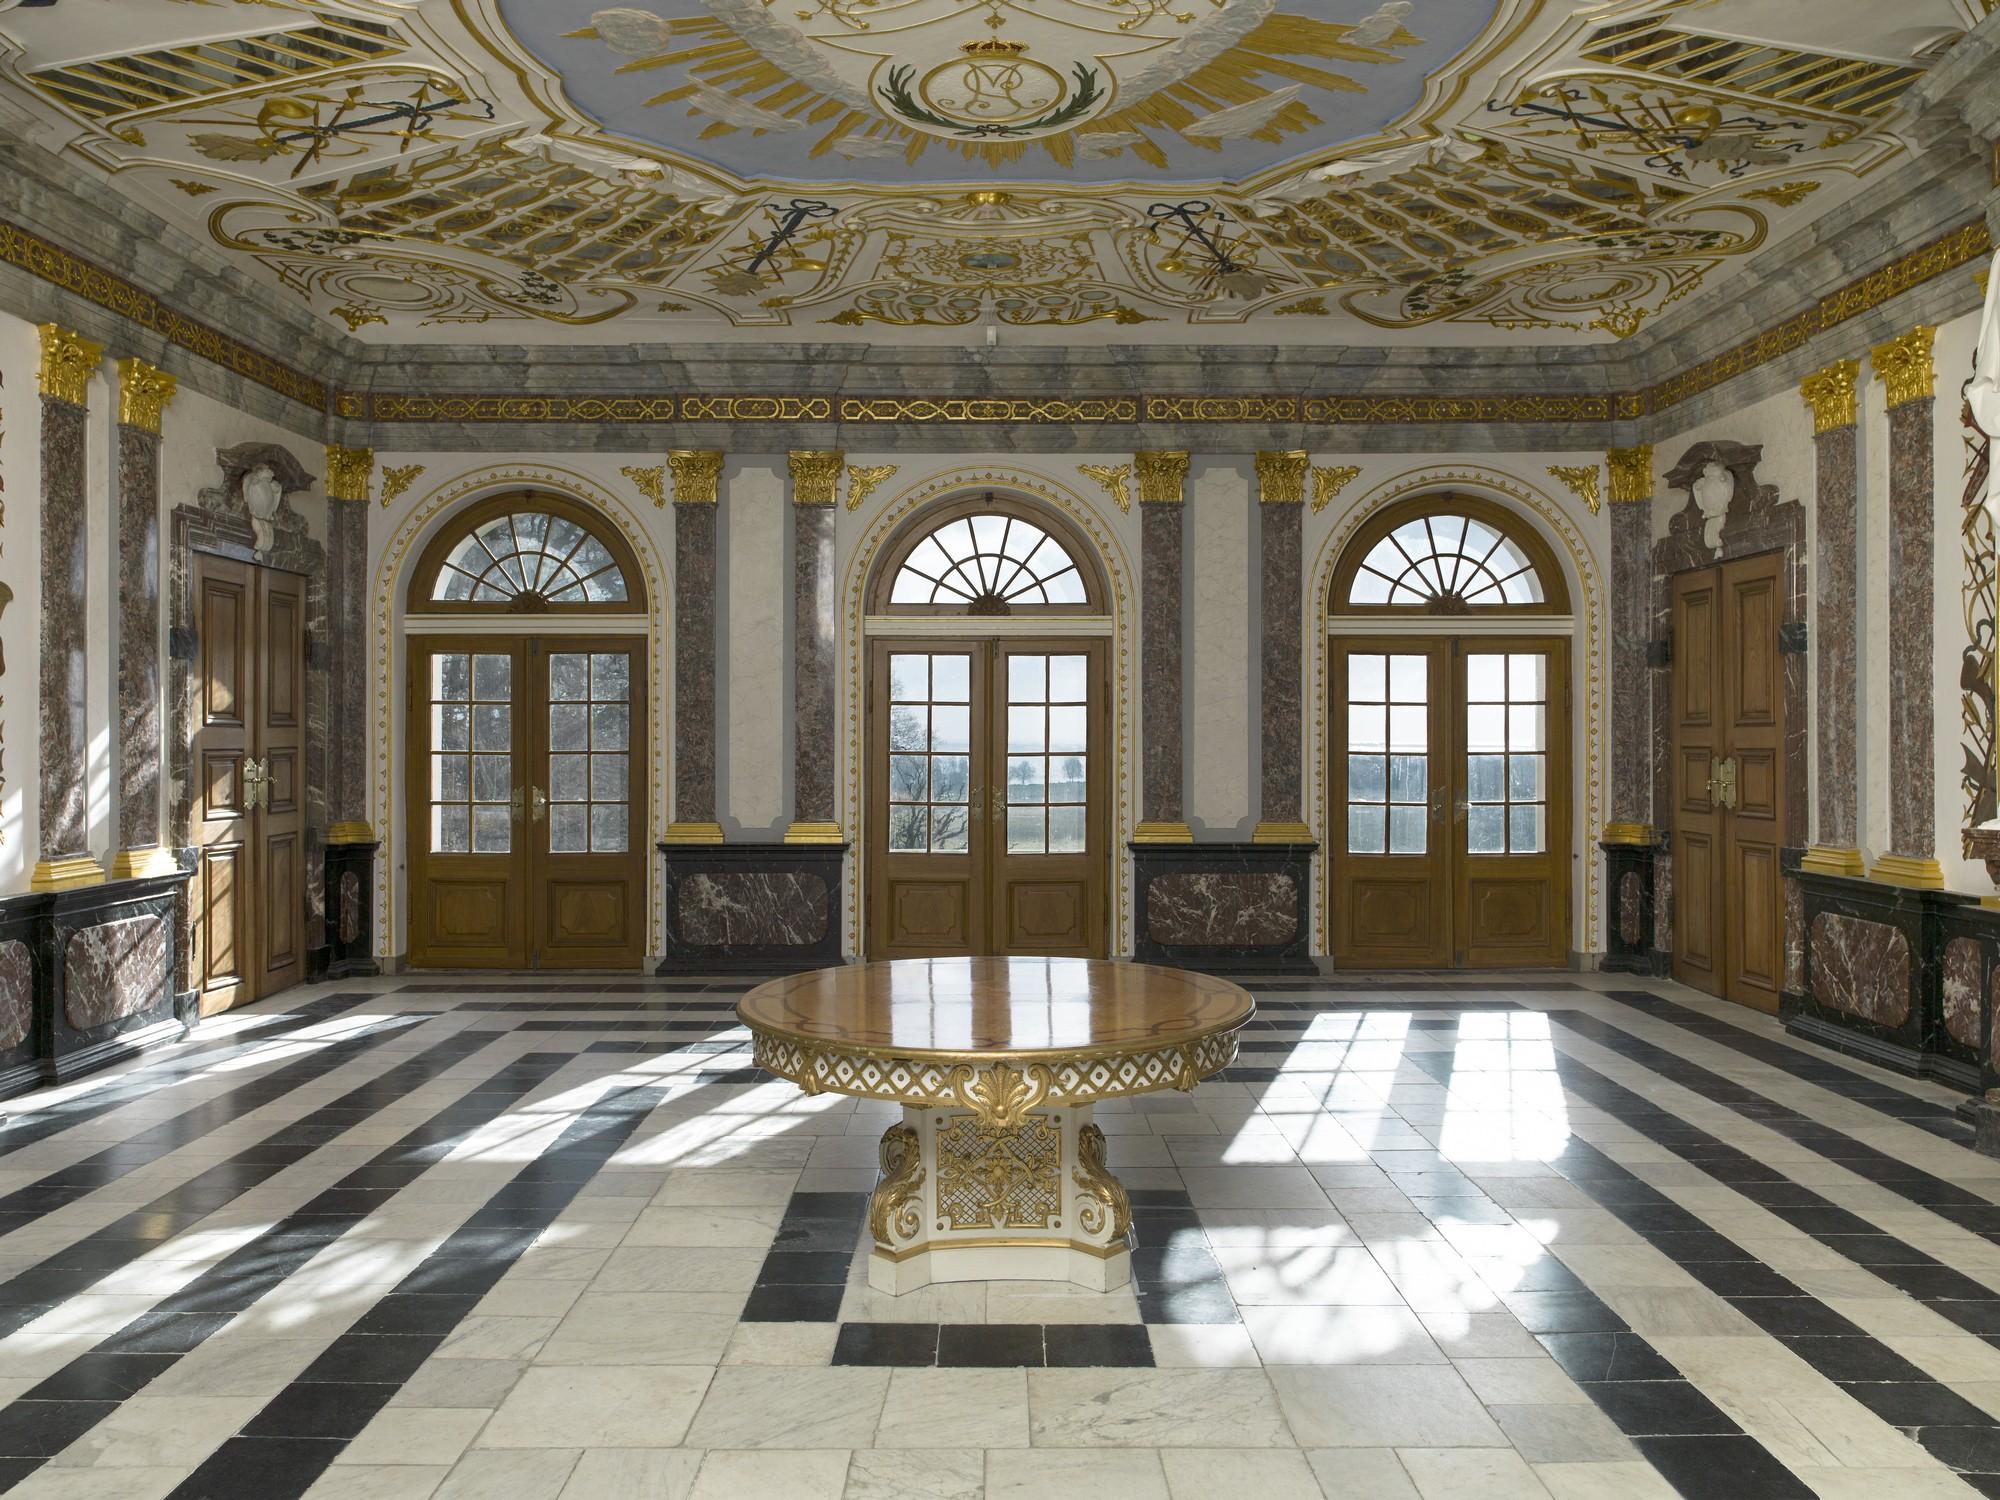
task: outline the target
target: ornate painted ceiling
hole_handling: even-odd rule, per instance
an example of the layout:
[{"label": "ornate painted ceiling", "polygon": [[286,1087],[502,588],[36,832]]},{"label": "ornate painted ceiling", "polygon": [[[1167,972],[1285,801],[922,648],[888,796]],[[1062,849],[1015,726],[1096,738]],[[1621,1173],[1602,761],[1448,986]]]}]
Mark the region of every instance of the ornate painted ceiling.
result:
[{"label": "ornate painted ceiling", "polygon": [[546,343],[707,340],[758,333],[780,340],[1077,341],[1462,344],[1616,340],[1849,197],[1907,149],[1898,100],[1986,5],[1980,0],[1205,0],[292,0],[0,1],[0,114],[366,341]]}]

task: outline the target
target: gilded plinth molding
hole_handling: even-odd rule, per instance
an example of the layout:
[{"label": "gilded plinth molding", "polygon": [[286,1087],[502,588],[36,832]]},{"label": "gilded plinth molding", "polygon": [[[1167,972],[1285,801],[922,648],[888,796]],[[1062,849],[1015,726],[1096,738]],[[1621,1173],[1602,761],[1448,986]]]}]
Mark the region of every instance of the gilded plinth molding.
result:
[{"label": "gilded plinth molding", "polygon": [[1613,822],[1605,825],[1600,836],[1600,843],[1621,846],[1650,846],[1658,840],[1658,830],[1647,824],[1632,822]]},{"label": "gilded plinth molding", "polygon": [[115,854],[108,873],[110,879],[148,878],[178,874],[178,863],[170,851],[157,845],[143,848],[122,849]]},{"label": "gilded plinth molding", "polygon": [[177,378],[137,358],[125,358],[116,362],[118,377],[120,423],[157,436],[161,431],[164,409],[177,392]]},{"label": "gilded plinth molding", "polygon": [[1252,833],[1252,842],[1263,844],[1308,844],[1314,842],[1310,829],[1303,821],[1258,822]]},{"label": "gilded plinth molding", "polygon": [[1915,889],[1943,889],[1946,883],[1941,865],[1935,858],[1893,854],[1880,855],[1868,873],[1870,878],[1879,882]]},{"label": "gilded plinth molding", "polygon": [[1801,859],[1801,870],[1810,873],[1855,878],[1863,877],[1867,872],[1862,853],[1856,848],[1815,844],[1809,848]]},{"label": "gilded plinth molding", "polygon": [[1857,386],[1860,365],[1858,361],[1850,359],[1833,362],[1805,378],[1800,385],[1801,398],[1813,414],[1815,436],[1841,427],[1854,425],[1857,419]]},{"label": "gilded plinth molding", "polygon": [[677,822],[670,824],[661,837],[661,842],[668,844],[699,845],[715,845],[724,843],[724,835],[719,823],[712,822]]},{"label": "gilded plinth molding", "polygon": [[378,841],[377,836],[369,823],[363,820],[342,820],[331,823],[326,834],[326,842],[331,845],[371,844]]},{"label": "gilded plinth molding", "polygon": [[794,820],[787,828],[783,841],[788,844],[811,845],[837,845],[847,842],[839,822],[822,820],[802,821]]},{"label": "gilded plinth molding", "polygon": [[1155,821],[1141,821],[1136,825],[1130,841],[1135,844],[1192,844],[1193,836],[1189,825],[1184,822]]},{"label": "gilded plinth molding", "polygon": [[37,892],[51,892],[103,884],[107,873],[88,854],[73,857],[38,860],[31,875],[30,889]]}]

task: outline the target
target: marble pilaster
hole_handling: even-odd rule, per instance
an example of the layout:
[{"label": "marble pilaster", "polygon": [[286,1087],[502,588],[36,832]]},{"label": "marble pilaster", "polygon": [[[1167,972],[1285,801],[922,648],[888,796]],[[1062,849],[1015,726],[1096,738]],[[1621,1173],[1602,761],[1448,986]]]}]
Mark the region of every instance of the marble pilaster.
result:
[{"label": "marble pilaster", "polygon": [[1817,773],[1815,838],[1801,868],[1820,874],[1858,876],[1865,873],[1858,840],[1857,760],[1858,574],[1858,496],[1857,361],[1844,360],[1821,369],[1802,382],[1800,395],[1813,414],[1815,430],[1815,549],[1818,585],[1814,634]]},{"label": "marble pilaster", "polygon": [[1935,519],[1933,417],[1935,374],[1932,353],[1934,328],[1923,325],[1870,351],[1874,373],[1887,387],[1889,442],[1889,604],[1889,846],[1870,872],[1875,879],[1906,886],[1942,888],[1943,871],[1935,856],[1934,596]]},{"label": "marble pilaster", "polygon": [[1190,457],[1184,450],[1160,450],[1135,453],[1142,527],[1141,608],[1141,808],[1135,843],[1189,843],[1192,839],[1185,812],[1183,724],[1183,626],[1184,495]]},{"label": "marble pilaster", "polygon": [[31,884],[34,890],[47,891],[101,883],[105,874],[87,849],[87,703],[86,388],[102,354],[102,347],[54,324],[40,325],[41,359],[38,380],[42,401],[41,446],[41,592],[39,706],[40,730],[40,849]]},{"label": "marble pilaster", "polygon": [[1651,679],[1646,653],[1651,630],[1649,599],[1652,564],[1653,451],[1650,444],[1608,452],[1611,545],[1610,654],[1612,734],[1611,754],[1610,821],[1603,834],[1607,842],[1646,843],[1652,840]]},{"label": "marble pilaster", "polygon": [[163,412],[175,392],[175,378],[133,357],[118,361],[119,405],[118,448],[118,546],[117,680],[119,849],[112,859],[111,874],[117,878],[171,874],[179,867],[162,842],[161,769],[164,756],[160,607],[160,453]]},{"label": "marble pilaster", "polygon": [[667,459],[674,492],[675,538],[674,818],[663,840],[670,844],[717,844],[724,838],[717,819],[716,772],[716,520],[722,452],[709,450],[671,450]]},{"label": "marble pilaster", "polygon": [[837,662],[835,550],[837,480],[846,455],[838,450],[800,450],[789,453],[793,503],[794,807],[784,841],[792,844],[845,842],[838,820],[835,783]]},{"label": "marble pilaster", "polygon": [[1302,520],[1308,454],[1300,449],[1256,453],[1262,552],[1262,577],[1260,642],[1262,718],[1259,820],[1252,837],[1258,843],[1311,843],[1311,835],[1302,818],[1302,682],[1301,678]]},{"label": "marble pilaster", "polygon": [[[368,710],[367,516],[373,461],[372,450],[327,446],[325,491],[328,499],[327,573],[328,577],[330,723],[366,723]],[[360,736],[335,735],[330,746],[328,845],[371,844],[377,840],[369,821],[367,745]]]}]

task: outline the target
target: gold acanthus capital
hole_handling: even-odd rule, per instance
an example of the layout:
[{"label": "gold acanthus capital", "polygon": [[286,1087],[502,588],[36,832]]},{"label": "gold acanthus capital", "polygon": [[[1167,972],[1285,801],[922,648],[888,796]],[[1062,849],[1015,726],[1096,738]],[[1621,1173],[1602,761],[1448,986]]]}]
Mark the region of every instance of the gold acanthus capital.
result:
[{"label": "gold acanthus capital", "polygon": [[102,357],[103,346],[55,323],[38,324],[40,343],[40,361],[37,372],[38,389],[43,396],[85,406],[87,383]]},{"label": "gold acanthus capital", "polygon": [[1815,434],[1822,434],[1840,427],[1854,425],[1857,419],[1857,388],[1859,361],[1850,359],[1835,362],[1809,375],[1801,382],[1800,391],[1803,400],[1813,413]]},{"label": "gold acanthus capital", "polygon": [[1185,450],[1146,450],[1133,453],[1138,489],[1138,499],[1141,504],[1183,504],[1185,484],[1190,465],[1190,453]]},{"label": "gold acanthus capital", "polygon": [[838,449],[816,449],[812,450],[790,450],[788,459],[793,485],[793,503],[799,506],[830,507],[836,505],[838,480],[845,462],[845,452]]},{"label": "gold acanthus capital", "polygon": [[1931,398],[1935,392],[1935,368],[1933,356],[1934,325],[1918,325],[1909,332],[1872,348],[1870,358],[1875,375],[1885,385],[1888,408],[1893,408],[1914,400]]},{"label": "gold acanthus capital", "polygon": [[120,423],[156,435],[161,432],[163,411],[175,396],[177,388],[176,377],[135,357],[117,360]]},{"label": "gold acanthus capital", "polygon": [[1614,504],[1650,501],[1653,493],[1653,448],[1651,444],[1641,444],[1632,447],[1609,449],[1606,455],[1606,465],[1609,477],[1609,501]]},{"label": "gold acanthus capital", "polygon": [[1305,496],[1305,480],[1309,465],[1309,454],[1304,450],[1261,450],[1255,454],[1255,465],[1259,486],[1259,501],[1265,504],[1303,504]]},{"label": "gold acanthus capital", "polygon": [[674,503],[678,505],[718,504],[719,480],[724,454],[719,450],[699,450],[673,449],[667,453],[667,466],[672,482]]},{"label": "gold acanthus capital", "polygon": [[366,447],[352,447],[330,444],[325,447],[326,468],[325,493],[330,500],[367,502],[375,460],[374,449]]}]

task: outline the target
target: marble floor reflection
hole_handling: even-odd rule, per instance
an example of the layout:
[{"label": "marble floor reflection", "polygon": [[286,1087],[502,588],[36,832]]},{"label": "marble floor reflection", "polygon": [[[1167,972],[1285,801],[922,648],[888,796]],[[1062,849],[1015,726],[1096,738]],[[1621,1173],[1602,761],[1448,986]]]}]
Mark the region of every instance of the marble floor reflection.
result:
[{"label": "marble floor reflection", "polygon": [[1109,1296],[1028,1282],[942,1286],[893,1299],[865,1286],[863,1217],[880,1132],[897,1111],[760,1078],[730,1014],[737,985],[633,978],[410,977],[295,991],[131,1066],[0,1107],[0,1489],[23,1500],[313,1496],[315,1500],[803,1500],[998,1497],[1606,1500],[2000,1496],[2000,1164],[1974,1154],[1950,1092],[1791,1043],[1773,1023],[1667,985],[1610,976],[1419,976],[1266,984],[1237,1066],[1198,1091],[1097,1106],[1135,1210],[1134,1284]]}]

